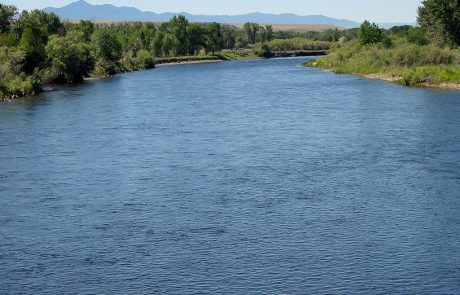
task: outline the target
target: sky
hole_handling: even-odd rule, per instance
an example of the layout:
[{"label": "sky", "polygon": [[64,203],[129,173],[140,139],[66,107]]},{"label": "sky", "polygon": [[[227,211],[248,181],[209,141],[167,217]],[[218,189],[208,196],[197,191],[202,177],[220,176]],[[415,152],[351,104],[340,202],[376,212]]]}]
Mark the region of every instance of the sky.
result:
[{"label": "sky", "polygon": [[[301,0],[193,0],[87,0],[87,2],[94,4],[112,4],[118,6],[129,6],[138,8],[145,11],[164,12],[188,12],[194,14],[228,14],[232,15],[252,12],[275,13],[293,13],[301,15],[315,15],[319,14],[331,17],[347,19],[360,22],[366,19],[377,22],[415,22],[416,18],[417,8],[420,4],[422,0]],[[0,0],[1,2],[15,5],[20,9],[28,9],[43,8],[48,6],[61,7],[76,0]]]}]

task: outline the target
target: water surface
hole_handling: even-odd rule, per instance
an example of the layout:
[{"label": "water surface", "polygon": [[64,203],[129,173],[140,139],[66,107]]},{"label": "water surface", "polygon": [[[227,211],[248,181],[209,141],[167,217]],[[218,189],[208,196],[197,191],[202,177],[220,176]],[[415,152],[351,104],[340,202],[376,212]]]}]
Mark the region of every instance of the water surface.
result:
[{"label": "water surface", "polygon": [[0,104],[0,294],[10,294],[388,294],[460,294],[460,92],[409,88],[301,67],[302,58],[229,62],[166,67],[118,76],[44,94],[40,97]]}]

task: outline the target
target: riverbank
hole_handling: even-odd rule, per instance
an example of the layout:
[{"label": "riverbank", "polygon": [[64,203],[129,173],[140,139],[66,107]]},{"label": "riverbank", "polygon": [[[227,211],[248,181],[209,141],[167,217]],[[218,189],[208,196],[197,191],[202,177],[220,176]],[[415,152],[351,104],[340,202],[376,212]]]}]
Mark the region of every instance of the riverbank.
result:
[{"label": "riverbank", "polygon": [[321,68],[339,74],[350,74],[370,79],[387,81],[407,86],[425,87],[460,90],[460,50],[454,49],[440,48],[434,45],[418,45],[401,42],[387,48],[382,44],[378,44],[366,46],[360,45],[357,41],[345,42],[336,46],[324,57],[304,63],[304,66]]},{"label": "riverbank", "polygon": [[156,67],[160,67],[178,65],[185,65],[194,64],[198,64],[213,63],[226,61],[222,59],[212,60],[208,60],[204,59],[202,60],[184,61],[169,62],[165,62],[157,64]]},{"label": "riverbank", "polygon": [[[363,76],[365,78],[373,80],[377,80],[396,83],[401,84],[403,77],[393,76],[391,74],[379,73],[377,74],[371,74]],[[420,85],[418,86],[429,88],[449,89],[456,90],[460,90],[460,83],[455,83],[443,82],[439,84],[433,84],[428,81],[430,80],[425,80],[427,81],[420,81]]]}]

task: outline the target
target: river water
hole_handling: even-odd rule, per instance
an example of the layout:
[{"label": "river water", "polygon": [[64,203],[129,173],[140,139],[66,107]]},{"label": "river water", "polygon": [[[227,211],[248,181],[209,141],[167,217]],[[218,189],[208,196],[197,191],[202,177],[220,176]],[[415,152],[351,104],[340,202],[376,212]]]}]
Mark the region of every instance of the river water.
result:
[{"label": "river water", "polygon": [[305,58],[283,59],[237,61],[209,64],[174,66],[128,74],[46,93],[39,97],[0,104],[0,294],[460,294],[460,92],[410,88],[300,67]]}]

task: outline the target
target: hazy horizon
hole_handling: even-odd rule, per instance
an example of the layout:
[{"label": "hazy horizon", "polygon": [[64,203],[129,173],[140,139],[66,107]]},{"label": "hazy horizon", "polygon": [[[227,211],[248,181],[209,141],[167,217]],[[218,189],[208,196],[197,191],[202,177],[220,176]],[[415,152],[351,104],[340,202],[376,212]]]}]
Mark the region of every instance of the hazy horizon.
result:
[{"label": "hazy horizon", "polygon": [[[235,0],[230,3],[212,0],[172,0],[155,2],[143,0],[132,1],[126,0],[85,0],[92,4],[112,4],[116,6],[124,6],[135,7],[144,11],[151,11],[159,13],[166,12],[187,12],[193,14],[222,15],[235,15],[255,12],[280,14],[281,13],[292,13],[300,15],[324,15],[330,17],[355,21],[360,22],[366,19],[377,22],[416,22],[417,7],[421,4],[421,0],[406,0],[402,3],[398,0],[377,1],[370,6],[368,1],[360,0],[351,0],[346,2],[338,0],[328,0],[319,2],[310,0],[284,0],[283,2],[270,0]],[[35,0],[12,0],[2,1],[0,2],[16,5],[20,10],[41,9],[49,6],[56,7],[61,7],[77,0],[44,0],[39,3]]]}]

